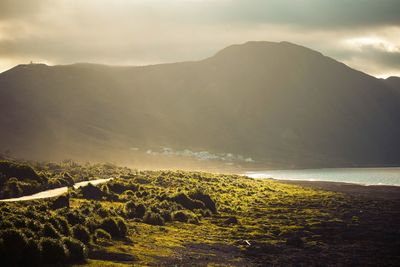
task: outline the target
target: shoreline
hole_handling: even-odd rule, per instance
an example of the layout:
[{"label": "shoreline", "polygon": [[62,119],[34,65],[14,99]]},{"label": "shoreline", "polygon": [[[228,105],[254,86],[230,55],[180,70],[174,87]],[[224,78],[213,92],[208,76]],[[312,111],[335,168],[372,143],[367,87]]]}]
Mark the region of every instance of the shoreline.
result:
[{"label": "shoreline", "polygon": [[266,179],[275,181],[279,183],[290,184],[295,185],[328,191],[343,193],[352,196],[363,197],[373,199],[400,200],[400,186],[390,185],[367,185],[352,183],[341,182],[323,181],[294,180],[285,180],[270,178],[264,178]]}]

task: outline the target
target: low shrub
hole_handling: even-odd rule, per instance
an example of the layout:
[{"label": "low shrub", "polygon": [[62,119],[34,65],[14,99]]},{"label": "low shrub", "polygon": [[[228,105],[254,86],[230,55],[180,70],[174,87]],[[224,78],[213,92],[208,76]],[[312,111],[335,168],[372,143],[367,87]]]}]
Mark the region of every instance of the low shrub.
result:
[{"label": "low shrub", "polygon": [[90,182],[87,186],[82,187],[78,189],[78,192],[82,194],[83,198],[88,199],[98,200],[102,199],[103,196],[105,196],[104,192],[100,189],[94,185],[93,186]]},{"label": "low shrub", "polygon": [[172,213],[172,220],[177,221],[183,222],[187,222],[189,218],[185,211],[181,210],[180,211],[176,211]]},{"label": "low shrub", "polygon": [[85,245],[80,241],[76,239],[69,237],[64,237],[62,240],[63,243],[68,250],[69,254],[69,261],[72,262],[78,262],[85,261],[87,257],[87,249]]},{"label": "low shrub", "polygon": [[42,253],[42,259],[43,263],[48,264],[59,264],[63,263],[67,260],[68,256],[68,250],[60,240],[58,240],[50,238],[42,238],[40,242],[40,245]]},{"label": "low shrub", "polygon": [[91,237],[90,234],[88,230],[85,226],[80,225],[76,225],[72,228],[73,236],[73,237],[77,239],[85,244],[87,244],[91,241]]},{"label": "low shrub", "polygon": [[20,230],[12,229],[8,229],[0,231],[0,240],[2,240],[1,248],[0,249],[0,253],[2,257],[1,261],[3,266],[16,266],[20,265],[22,260],[23,254],[27,248],[28,242],[26,237]]},{"label": "low shrub", "polygon": [[27,241],[26,248],[24,249],[22,259],[21,266],[40,266],[42,260],[41,249],[37,240],[32,239],[34,238],[29,238]]},{"label": "low shrub", "polygon": [[217,212],[216,204],[215,203],[211,198],[210,196],[199,190],[197,190],[195,191],[190,193],[189,196],[190,198],[201,201],[205,206],[208,209],[212,212],[215,213]]},{"label": "low shrub", "polygon": [[96,229],[94,233],[94,237],[95,241],[100,240],[98,239],[111,240],[112,237],[111,236],[109,233],[102,229]]},{"label": "low shrub", "polygon": [[150,211],[147,211],[144,216],[143,218],[143,222],[148,224],[155,225],[164,225],[165,223],[164,219],[159,213],[155,213]]},{"label": "low shrub", "polygon": [[184,193],[179,193],[177,194],[171,198],[171,200],[179,204],[183,207],[190,210],[199,209],[204,209],[205,207],[204,203],[198,200],[194,200],[189,197]]},{"label": "low shrub", "polygon": [[100,223],[99,228],[104,230],[110,234],[113,238],[123,238],[126,236],[127,232],[127,228],[125,222],[122,218],[118,217],[110,217],[103,219]]},{"label": "low shrub", "polygon": [[60,234],[59,233],[51,223],[47,222],[46,224],[45,222],[43,229],[42,228],[42,233],[43,237],[47,237],[56,239],[60,238]]}]

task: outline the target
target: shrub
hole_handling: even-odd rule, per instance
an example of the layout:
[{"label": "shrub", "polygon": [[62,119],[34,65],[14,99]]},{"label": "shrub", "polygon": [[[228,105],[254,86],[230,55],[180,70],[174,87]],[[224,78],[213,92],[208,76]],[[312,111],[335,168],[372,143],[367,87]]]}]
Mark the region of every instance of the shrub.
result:
[{"label": "shrub", "polygon": [[114,218],[110,217],[102,220],[99,227],[107,232],[114,238],[122,238],[126,236],[127,232],[127,228],[125,222],[122,218],[118,217]]},{"label": "shrub", "polygon": [[164,219],[163,218],[159,213],[155,213],[148,211],[147,211],[144,216],[143,218],[143,222],[148,224],[155,225],[164,225],[165,223]]},{"label": "shrub", "polygon": [[24,248],[21,266],[40,266],[41,264],[41,251],[37,240],[31,238],[27,240],[27,243],[25,249]]},{"label": "shrub", "polygon": [[105,195],[101,189],[100,189],[94,185],[93,186],[90,182],[88,185],[80,188],[79,191],[82,194],[83,198],[88,199],[98,200],[102,199],[103,195],[104,197]]},{"label": "shrub", "polygon": [[74,180],[72,176],[67,172],[65,172],[62,175],[62,179],[67,182],[64,184],[68,186],[73,186],[74,184]]},{"label": "shrub", "polygon": [[119,230],[120,237],[125,237],[127,235],[128,229],[126,225],[125,220],[120,217],[117,218],[117,223]]},{"label": "shrub", "polygon": [[109,233],[102,229],[96,229],[94,233],[94,237],[96,241],[100,239],[111,240],[111,235]]},{"label": "shrub", "polygon": [[67,221],[64,217],[59,216],[58,218],[57,216],[57,220],[59,224],[60,229],[59,227],[59,229],[61,233],[65,236],[70,236],[71,234],[71,230],[69,225]]},{"label": "shrub", "polygon": [[60,238],[60,234],[58,232],[51,223],[47,222],[48,223],[45,223],[43,228],[42,230],[42,234],[44,237],[48,237],[57,239]]},{"label": "shrub", "polygon": [[172,220],[171,211],[169,210],[161,210],[161,215],[165,222],[167,222]]},{"label": "shrub", "polygon": [[42,183],[46,180],[45,179],[39,176],[30,166],[22,164],[12,162],[8,161],[0,161],[0,174],[2,174],[5,179],[8,179],[12,177],[16,177],[19,179],[24,179],[38,181],[36,182]]},{"label": "shrub", "polygon": [[201,201],[205,206],[207,208],[212,212],[215,213],[217,212],[216,205],[214,201],[212,200],[210,196],[206,194],[201,191],[197,190],[197,191],[192,192],[189,194],[190,198]]},{"label": "shrub", "polygon": [[79,224],[83,224],[85,221],[85,217],[77,211],[68,211],[65,215],[66,218],[69,224],[74,225]]},{"label": "shrub", "polygon": [[86,260],[87,256],[87,249],[85,245],[80,241],[70,237],[64,237],[62,240],[63,243],[68,250],[69,252],[69,259],[71,262],[84,261]]},{"label": "shrub", "polygon": [[198,200],[194,200],[190,198],[184,193],[178,193],[178,194],[172,197],[171,200],[181,205],[185,208],[190,210],[199,209],[204,209],[205,207],[204,203]]},{"label": "shrub", "polygon": [[187,222],[189,218],[189,216],[184,211],[180,210],[181,211],[176,211],[172,213],[172,218],[174,221]]},{"label": "shrub", "polygon": [[42,257],[43,263],[50,264],[59,264],[65,262],[68,256],[68,251],[62,242],[58,240],[50,238],[42,238],[40,242],[40,244],[42,252]]},{"label": "shrub", "polygon": [[135,217],[136,207],[135,203],[133,201],[129,201],[125,204],[124,209],[124,211],[126,215],[126,217],[130,218],[134,218]]},{"label": "shrub", "polygon": [[33,231],[34,232],[40,232],[42,230],[42,226],[37,221],[33,220],[29,220],[27,223],[27,228]]},{"label": "shrub", "polygon": [[25,235],[19,230],[13,229],[8,229],[0,231],[0,239],[2,242],[1,253],[3,257],[1,260],[3,266],[12,266],[19,265],[22,259],[24,251],[25,251],[28,245],[27,239]]},{"label": "shrub", "polygon": [[72,228],[73,236],[73,237],[77,239],[85,244],[87,244],[90,242],[91,238],[90,234],[88,230],[85,226],[80,225],[76,225]]},{"label": "shrub", "polygon": [[51,207],[51,208],[55,210],[55,209],[59,209],[64,208],[64,207],[69,208],[70,203],[69,200],[69,196],[65,195],[61,195],[52,202]]},{"label": "shrub", "polygon": [[146,207],[141,203],[136,207],[135,214],[135,216],[139,218],[143,218],[144,215],[146,211]]}]

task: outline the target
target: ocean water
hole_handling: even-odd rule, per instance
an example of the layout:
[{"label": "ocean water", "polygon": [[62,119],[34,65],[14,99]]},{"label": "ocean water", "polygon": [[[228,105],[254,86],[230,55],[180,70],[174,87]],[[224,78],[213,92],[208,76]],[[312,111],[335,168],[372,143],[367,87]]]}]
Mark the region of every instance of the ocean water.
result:
[{"label": "ocean water", "polygon": [[252,171],[244,173],[249,177],[256,178],[272,178],[280,180],[294,180],[317,181],[323,181],[340,182],[353,183],[367,185],[391,185],[400,186],[400,167],[386,167],[382,168],[337,168],[315,169],[289,170]]}]

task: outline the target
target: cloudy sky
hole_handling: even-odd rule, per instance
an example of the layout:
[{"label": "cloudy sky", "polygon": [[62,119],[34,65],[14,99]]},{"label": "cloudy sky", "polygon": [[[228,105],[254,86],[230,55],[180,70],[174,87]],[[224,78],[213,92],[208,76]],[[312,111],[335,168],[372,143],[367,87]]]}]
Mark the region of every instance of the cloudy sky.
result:
[{"label": "cloudy sky", "polygon": [[89,62],[119,65],[140,65],[202,59],[210,56],[226,46],[251,40],[288,41],[310,47],[360,70],[379,77],[394,75],[400,76],[400,0],[203,0],[0,0],[0,72],[10,68],[15,65],[32,61],[50,64],[66,64],[78,62]]}]

